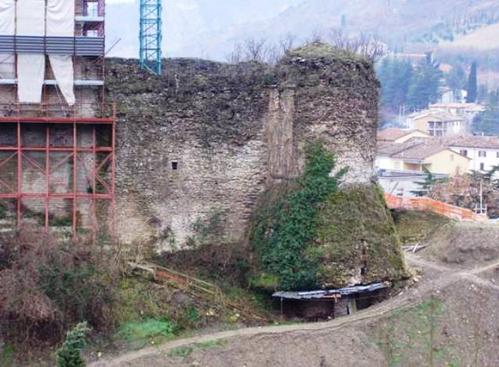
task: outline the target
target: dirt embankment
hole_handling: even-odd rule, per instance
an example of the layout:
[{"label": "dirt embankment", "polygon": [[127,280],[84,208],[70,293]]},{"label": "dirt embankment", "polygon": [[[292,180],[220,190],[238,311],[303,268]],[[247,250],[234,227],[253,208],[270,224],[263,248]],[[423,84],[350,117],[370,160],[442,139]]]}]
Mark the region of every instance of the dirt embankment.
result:
[{"label": "dirt embankment", "polygon": [[[353,316],[334,320],[330,322],[237,330],[185,340],[175,341],[157,348],[132,353],[116,359],[94,363],[92,367],[129,366],[230,367],[295,366],[299,367],[360,366],[418,366],[477,366],[492,367],[499,366],[499,286],[494,281],[499,273],[499,241],[495,240],[498,233],[496,227],[455,224],[446,232],[440,232],[432,236],[434,246],[421,255],[408,254],[408,263],[425,274],[416,287],[405,290],[391,300],[363,311]],[[465,254],[475,254],[470,261]]]},{"label": "dirt embankment", "polygon": [[453,223],[440,228],[436,231],[426,241],[427,248],[421,252],[425,258],[435,260],[445,264],[454,265],[464,268],[469,268],[478,266],[490,262],[499,257],[499,226],[497,225],[470,223]]}]

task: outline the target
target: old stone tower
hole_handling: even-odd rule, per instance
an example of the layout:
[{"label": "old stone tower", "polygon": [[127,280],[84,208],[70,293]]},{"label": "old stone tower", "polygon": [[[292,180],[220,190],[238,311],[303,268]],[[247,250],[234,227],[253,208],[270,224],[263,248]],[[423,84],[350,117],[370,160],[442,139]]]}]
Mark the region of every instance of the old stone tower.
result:
[{"label": "old stone tower", "polygon": [[107,92],[116,100],[118,107],[117,185],[118,235],[123,242],[140,244],[154,242],[159,250],[177,249],[183,246],[217,242],[237,242],[243,238],[258,197],[269,183],[292,179],[298,175],[303,165],[303,148],[307,141],[317,139],[325,141],[328,148],[336,153],[339,167],[349,166],[346,183],[369,184],[372,178],[377,122],[378,83],[371,62],[343,53],[324,45],[311,45],[287,55],[276,67],[255,63],[231,65],[199,60],[179,59],[166,61],[164,76],[158,77],[137,70],[134,61],[110,60],[107,71]]}]

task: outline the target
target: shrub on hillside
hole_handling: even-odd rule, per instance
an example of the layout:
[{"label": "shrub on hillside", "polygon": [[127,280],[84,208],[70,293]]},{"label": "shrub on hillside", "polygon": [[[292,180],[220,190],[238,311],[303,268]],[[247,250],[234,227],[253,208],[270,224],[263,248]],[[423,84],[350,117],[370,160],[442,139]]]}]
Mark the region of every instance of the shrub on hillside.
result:
[{"label": "shrub on hillside", "polygon": [[61,243],[41,233],[24,232],[18,236],[1,239],[4,256],[0,270],[0,335],[11,340],[25,340],[54,342],[60,340],[69,326],[87,320],[91,326],[99,330],[105,329],[113,324],[112,306],[115,297],[114,286],[117,276],[117,269],[107,255],[99,251],[95,246],[80,243]]}]

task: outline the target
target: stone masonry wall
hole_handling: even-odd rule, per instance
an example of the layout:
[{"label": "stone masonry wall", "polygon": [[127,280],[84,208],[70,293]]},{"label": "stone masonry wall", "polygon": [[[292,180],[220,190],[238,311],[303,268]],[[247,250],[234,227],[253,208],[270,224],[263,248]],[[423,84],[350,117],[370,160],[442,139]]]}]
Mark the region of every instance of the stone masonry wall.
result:
[{"label": "stone masonry wall", "polygon": [[200,60],[178,59],[166,61],[165,75],[157,77],[139,70],[135,61],[113,59],[108,62],[107,88],[118,107],[117,148],[117,164],[118,234],[124,243],[155,243],[159,251],[206,243],[237,242],[244,238],[255,204],[265,187],[273,182],[292,179],[299,174],[304,162],[303,152],[306,142],[320,138],[338,155],[338,167],[349,166],[346,183],[370,183],[373,173],[377,119],[378,85],[371,62],[341,53],[321,44],[298,49],[275,66],[252,63],[230,65]]}]

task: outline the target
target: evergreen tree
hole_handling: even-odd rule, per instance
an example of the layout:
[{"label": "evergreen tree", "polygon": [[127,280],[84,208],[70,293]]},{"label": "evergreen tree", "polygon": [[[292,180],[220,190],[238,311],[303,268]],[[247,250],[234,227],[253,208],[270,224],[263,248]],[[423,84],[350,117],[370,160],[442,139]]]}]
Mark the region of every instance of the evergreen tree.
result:
[{"label": "evergreen tree", "polygon": [[429,57],[421,63],[416,69],[410,83],[407,98],[407,104],[410,110],[419,110],[427,108],[430,103],[434,103],[438,100],[439,94],[440,81],[442,77],[442,73],[439,68],[438,64],[434,62]]},{"label": "evergreen tree", "polygon": [[84,367],[85,363],[80,353],[86,344],[86,336],[90,330],[87,323],[83,322],[76,325],[74,328],[67,332],[66,339],[61,347],[56,352],[56,363],[57,367]]},{"label": "evergreen tree", "polygon": [[488,102],[486,110],[478,115],[475,119],[473,123],[473,132],[477,134],[492,135],[499,135],[499,89],[497,91],[490,93]]},{"label": "evergreen tree", "polygon": [[383,108],[387,109],[394,113],[398,113],[401,107],[407,103],[407,95],[412,77],[413,69],[411,64],[407,61],[385,58],[378,69],[378,77],[381,83],[382,89],[382,93],[381,100]]},{"label": "evergreen tree", "polygon": [[471,66],[470,72],[468,80],[467,94],[466,101],[469,103],[475,103],[477,100],[478,89],[477,70],[477,63],[473,62]]},{"label": "evergreen tree", "polygon": [[446,83],[449,88],[453,91],[454,95],[459,91],[465,88],[466,80],[466,74],[463,68],[459,65],[453,67],[450,72],[446,75]]},{"label": "evergreen tree", "polygon": [[420,197],[427,196],[431,191],[433,187],[438,181],[433,174],[428,168],[424,167],[423,166],[423,170],[425,174],[425,178],[424,181],[419,181],[414,183],[420,186],[418,190],[411,191],[411,193],[418,197]]}]

